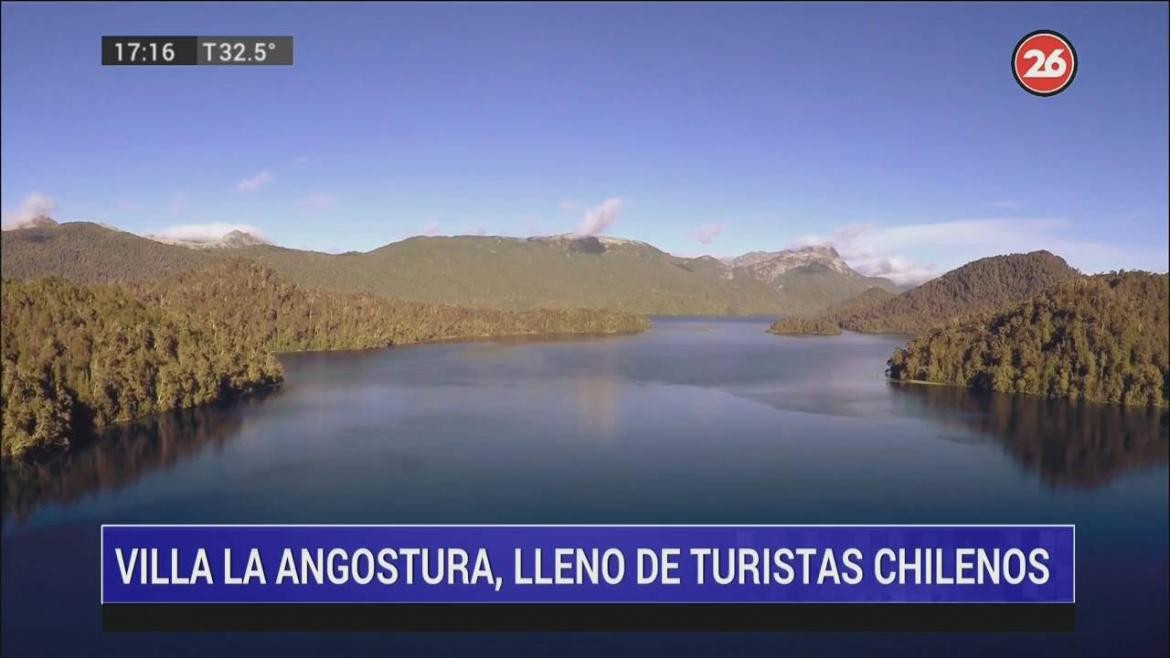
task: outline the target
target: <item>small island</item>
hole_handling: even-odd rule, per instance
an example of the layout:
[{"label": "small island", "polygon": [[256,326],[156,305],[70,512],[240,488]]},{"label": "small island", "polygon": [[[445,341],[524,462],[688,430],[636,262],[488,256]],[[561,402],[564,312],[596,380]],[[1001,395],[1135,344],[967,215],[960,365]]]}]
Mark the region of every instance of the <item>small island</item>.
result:
[{"label": "small island", "polygon": [[767,332],[778,335],[819,335],[826,336],[839,335],[842,331],[837,322],[830,318],[817,316],[811,317],[794,316],[778,319],[772,323]]}]

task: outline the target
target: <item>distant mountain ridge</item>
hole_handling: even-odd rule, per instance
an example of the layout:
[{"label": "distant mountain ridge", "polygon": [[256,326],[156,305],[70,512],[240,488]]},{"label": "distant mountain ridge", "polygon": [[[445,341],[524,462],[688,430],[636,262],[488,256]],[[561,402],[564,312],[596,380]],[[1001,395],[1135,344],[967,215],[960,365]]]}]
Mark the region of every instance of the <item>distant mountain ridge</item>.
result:
[{"label": "distant mountain ridge", "polygon": [[330,254],[277,247],[244,232],[234,232],[215,242],[160,241],[88,223],[76,222],[3,233],[3,276],[19,278],[57,275],[82,283],[149,281],[193,269],[210,261],[238,254],[272,268],[300,285],[339,292],[376,294],[388,298],[510,310],[542,308],[605,308],[642,314],[812,314],[873,286],[893,288],[889,280],[866,277],[851,269],[831,247],[813,247],[749,254],[729,262],[707,256],[693,258],[677,257],[644,242],[619,238],[564,235],[523,238],[485,236],[413,237],[366,252]]}]

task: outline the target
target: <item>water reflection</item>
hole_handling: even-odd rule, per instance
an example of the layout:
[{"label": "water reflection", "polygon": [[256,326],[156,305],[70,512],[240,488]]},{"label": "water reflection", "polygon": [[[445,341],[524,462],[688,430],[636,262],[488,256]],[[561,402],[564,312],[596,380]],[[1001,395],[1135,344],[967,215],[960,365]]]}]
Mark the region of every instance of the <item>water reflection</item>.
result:
[{"label": "water reflection", "polygon": [[151,472],[169,468],[211,446],[219,448],[238,434],[242,423],[242,410],[278,394],[278,390],[267,390],[229,403],[172,412],[110,428],[80,442],[80,446],[58,457],[38,463],[5,463],[3,470],[2,503],[0,507],[5,525],[22,521],[46,503],[71,504],[93,493],[119,490],[132,484]]},{"label": "water reflection", "polygon": [[605,442],[612,441],[615,433],[617,417],[616,411],[619,393],[619,383],[615,379],[600,377],[583,377],[576,381],[576,400],[579,417],[592,426],[592,433]]},{"label": "water reflection", "polygon": [[926,415],[946,425],[963,428],[997,441],[1018,463],[1053,487],[1097,488],[1128,472],[1166,465],[1170,460],[1170,411],[1163,409],[1132,408],[1044,399],[1039,397],[970,391],[959,387],[900,384],[891,384],[895,402],[909,412]]}]

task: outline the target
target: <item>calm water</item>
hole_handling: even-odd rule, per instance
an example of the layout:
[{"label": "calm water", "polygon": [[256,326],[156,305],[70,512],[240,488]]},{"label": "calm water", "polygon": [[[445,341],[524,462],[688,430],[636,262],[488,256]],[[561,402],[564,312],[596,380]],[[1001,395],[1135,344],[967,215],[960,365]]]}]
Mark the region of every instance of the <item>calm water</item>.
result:
[{"label": "calm water", "polygon": [[[901,341],[894,337],[847,335],[829,338],[768,336],[764,320],[657,320],[653,330],[640,336],[571,341],[447,344],[358,353],[306,354],[285,357],[288,382],[279,392],[220,409],[185,412],[120,429],[66,460],[6,477],[3,508],[3,655],[62,655],[404,655],[477,651],[503,654],[739,654],[1166,655],[1170,587],[1167,414],[971,393],[953,388],[892,385],[881,378],[885,359]],[[100,629],[97,559],[100,522],[842,522],[1075,523],[1078,527],[1078,617],[1076,633],[947,635],[889,634],[493,634],[223,635],[103,634]]]}]

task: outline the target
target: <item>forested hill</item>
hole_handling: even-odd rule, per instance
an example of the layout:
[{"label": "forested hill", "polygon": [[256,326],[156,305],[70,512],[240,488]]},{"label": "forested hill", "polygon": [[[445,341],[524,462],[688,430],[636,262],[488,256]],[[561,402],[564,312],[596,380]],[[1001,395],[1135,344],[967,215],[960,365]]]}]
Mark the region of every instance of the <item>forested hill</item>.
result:
[{"label": "forested hill", "polygon": [[272,352],[371,348],[441,339],[540,334],[598,334],[642,331],[649,325],[644,318],[624,313],[575,309],[518,312],[463,309],[449,306],[393,301],[369,295],[351,295],[314,291],[290,282],[268,268],[243,259],[228,258],[203,269],[160,281],[86,287],[59,279],[4,280],[0,340],[4,362],[0,403],[3,409],[2,458],[7,459],[34,457],[67,446],[72,439],[109,424],[172,409],[201,405],[275,384],[283,377]]},{"label": "forested hill", "polygon": [[626,313],[586,309],[559,309],[524,311],[504,311],[391,300],[372,295],[322,292],[296,284],[269,268],[237,256],[157,283],[134,284],[128,288],[135,297],[174,313],[181,313],[238,342],[277,352],[373,348],[447,339],[531,335],[631,333],[645,330],[649,323],[642,317]]},{"label": "forested hill", "polygon": [[889,280],[864,276],[850,268],[830,247],[809,247],[749,255],[737,260],[677,257],[642,242],[612,238],[554,236],[523,239],[491,236],[415,237],[362,253],[331,254],[277,247],[244,238],[216,243],[218,248],[196,248],[161,242],[92,223],[73,222],[3,232],[1,268],[5,278],[59,276],[78,283],[151,282],[234,256],[248,257],[275,270],[291,281],[309,288],[348,293],[365,293],[395,299],[473,307],[518,310],[545,308],[605,308],[642,314],[810,314],[874,286],[893,288]]},{"label": "forested hill", "polygon": [[835,324],[839,329],[875,333],[915,333],[974,314],[997,309],[1027,300],[1042,291],[1064,282],[1078,279],[1082,276],[1061,258],[1046,251],[989,257],[971,262],[908,291],[895,295],[879,288],[871,288],[857,296],[830,307],[813,318],[783,318],[772,324],[771,333],[805,333],[808,328],[814,333],[834,333],[827,328]]},{"label": "forested hill", "polygon": [[989,257],[971,262],[879,304],[867,306],[845,314],[840,319],[841,327],[854,331],[888,333],[914,333],[976,313],[998,309],[1008,305],[1022,302],[1055,285],[1080,278],[1081,274],[1059,257],[1044,250],[1026,253]]},{"label": "forested hill", "polygon": [[2,458],[32,456],[69,445],[70,438],[109,424],[171,409],[205,404],[280,381],[281,369],[271,354],[252,343],[239,343],[181,314],[174,314],[135,300],[115,286],[82,287],[57,278],[33,281],[3,281],[0,314],[0,345],[3,367],[0,404],[3,408]]},{"label": "forested hill", "polygon": [[890,358],[888,373],[891,378],[962,385],[989,390],[1116,403],[1165,406],[1170,404],[1170,288],[1168,275],[1137,272],[1095,275],[1059,285],[1025,303],[932,330],[915,338]]},{"label": "forested hill", "polygon": [[83,285],[135,281],[157,281],[179,272],[187,271],[206,265],[215,255],[210,252],[169,245],[90,222],[72,222],[3,231],[0,235],[0,270],[4,279],[25,279],[57,276]]}]

